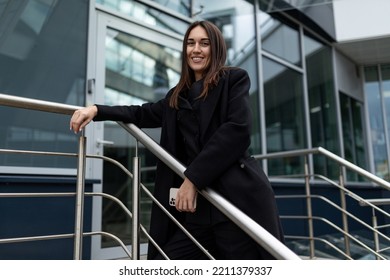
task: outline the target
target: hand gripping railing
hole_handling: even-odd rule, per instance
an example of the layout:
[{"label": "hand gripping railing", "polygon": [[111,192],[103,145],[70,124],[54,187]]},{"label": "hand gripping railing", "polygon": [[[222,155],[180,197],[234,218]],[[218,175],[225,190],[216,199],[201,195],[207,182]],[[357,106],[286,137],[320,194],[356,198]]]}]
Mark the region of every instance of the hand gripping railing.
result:
[{"label": "hand gripping railing", "polygon": [[[300,258],[292,251],[262,227],[250,218],[227,200],[210,188],[206,188],[200,192],[203,196],[241,228],[259,244],[277,259],[294,260],[300,260]],[[0,105],[62,114],[72,115],[74,111],[82,107],[63,104],[13,96],[0,93]],[[82,198],[84,194],[85,168],[85,138],[82,134],[79,146],[79,161],[77,176],[77,194],[75,230],[75,259],[80,259],[82,231],[80,225],[82,222]],[[156,156],[180,176],[184,178],[185,167],[175,159],[139,128],[132,124],[128,124],[118,123]]]}]

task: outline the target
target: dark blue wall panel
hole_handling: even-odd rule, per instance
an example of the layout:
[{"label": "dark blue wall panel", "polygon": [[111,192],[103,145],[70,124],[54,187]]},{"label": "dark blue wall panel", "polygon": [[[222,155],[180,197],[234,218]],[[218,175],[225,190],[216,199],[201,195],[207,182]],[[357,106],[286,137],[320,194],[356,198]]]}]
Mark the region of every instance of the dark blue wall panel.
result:
[{"label": "dark blue wall panel", "polygon": [[[75,196],[70,197],[30,198],[6,198],[0,197],[0,239],[8,238],[23,237],[42,235],[69,234],[74,232],[75,210]],[[16,260],[21,259],[28,260],[32,259],[45,260],[56,259],[54,260],[73,259],[73,237],[55,240],[33,241],[20,243],[0,244],[0,259],[5,259]],[[16,177],[8,176],[0,176],[0,193],[14,193],[67,192],[75,192],[76,188],[76,179],[73,177],[55,177],[33,176]],[[84,232],[91,231],[92,197],[86,197],[84,211]],[[90,259],[90,238],[88,237],[83,239],[83,259]],[[85,191],[92,191],[92,182],[86,182]]]}]

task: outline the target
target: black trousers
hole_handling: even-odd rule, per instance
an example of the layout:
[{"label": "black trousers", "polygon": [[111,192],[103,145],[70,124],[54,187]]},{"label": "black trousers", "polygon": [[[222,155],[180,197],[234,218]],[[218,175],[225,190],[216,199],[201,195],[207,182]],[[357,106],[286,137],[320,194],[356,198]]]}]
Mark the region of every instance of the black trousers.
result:
[{"label": "black trousers", "polygon": [[[212,225],[202,225],[186,223],[184,226],[205,248],[215,259],[230,260],[272,259],[274,258],[263,249],[249,236],[231,221],[225,221]],[[162,248],[169,258],[173,260],[194,260],[209,259],[193,242],[182,230],[177,229],[166,244]],[[164,259],[160,254],[154,259]]]}]

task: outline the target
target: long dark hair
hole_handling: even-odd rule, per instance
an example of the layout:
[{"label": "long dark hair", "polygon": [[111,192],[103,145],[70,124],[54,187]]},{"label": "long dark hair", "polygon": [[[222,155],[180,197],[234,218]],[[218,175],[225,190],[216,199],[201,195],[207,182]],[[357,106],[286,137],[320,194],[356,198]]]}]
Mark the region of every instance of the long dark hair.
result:
[{"label": "long dark hair", "polygon": [[184,36],[182,50],[182,71],[180,79],[170,98],[169,105],[174,108],[178,109],[178,99],[180,92],[189,89],[195,81],[195,75],[193,70],[189,67],[187,59],[187,41],[190,33],[193,28],[200,26],[204,28],[210,41],[210,59],[208,63],[207,69],[205,69],[204,78],[203,90],[198,98],[206,98],[209,90],[214,86],[216,86],[225,69],[225,65],[227,54],[226,45],[221,32],[214,24],[208,21],[196,21],[189,26]]}]

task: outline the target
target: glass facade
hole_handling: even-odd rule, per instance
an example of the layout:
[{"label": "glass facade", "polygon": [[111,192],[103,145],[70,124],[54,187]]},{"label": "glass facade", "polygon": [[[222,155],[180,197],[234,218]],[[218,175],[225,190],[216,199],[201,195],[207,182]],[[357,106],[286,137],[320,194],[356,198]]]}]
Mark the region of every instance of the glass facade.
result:
[{"label": "glass facade", "polygon": [[[0,3],[0,93],[76,105],[84,105],[85,93],[87,55],[87,35],[89,4],[87,0],[70,0],[66,1],[50,0],[43,1],[39,0],[9,1]],[[69,116],[43,113],[27,110],[2,107],[0,111],[0,148],[47,151],[73,152],[77,151],[77,137],[70,133],[68,128]],[[0,155],[0,166],[42,167],[75,168],[75,160],[67,158],[7,155]]]}]

